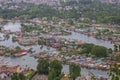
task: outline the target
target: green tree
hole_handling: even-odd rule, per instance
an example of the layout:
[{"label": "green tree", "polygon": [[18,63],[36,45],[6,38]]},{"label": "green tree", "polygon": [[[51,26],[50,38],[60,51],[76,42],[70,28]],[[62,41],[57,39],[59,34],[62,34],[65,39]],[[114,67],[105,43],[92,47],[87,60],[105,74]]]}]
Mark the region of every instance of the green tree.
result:
[{"label": "green tree", "polygon": [[46,60],[40,59],[42,60],[38,60],[37,70],[39,74],[46,74],[46,76],[49,72],[49,62]]},{"label": "green tree", "polygon": [[11,80],[17,80],[18,78],[18,73],[15,73],[11,76]]},{"label": "green tree", "polygon": [[91,53],[92,49],[92,48],[94,45],[95,44],[86,43],[81,46],[83,49],[82,53],[89,53],[87,54]]},{"label": "green tree", "polygon": [[48,76],[48,80],[54,80],[56,78],[56,74],[53,68],[52,71],[51,69]]},{"label": "green tree", "polygon": [[119,49],[120,52],[120,45],[118,45]]},{"label": "green tree", "polygon": [[59,77],[61,74],[62,68],[62,64],[57,60],[53,60],[50,64],[50,70],[54,69],[56,76],[57,77]]},{"label": "green tree", "polygon": [[21,73],[13,73],[12,77],[11,75],[11,80],[27,80],[25,76]]},{"label": "green tree", "polygon": [[74,22],[71,20],[70,19],[68,24],[73,25],[74,25]]},{"label": "green tree", "polygon": [[97,57],[107,57],[107,48],[102,46],[95,46],[92,48],[92,52],[91,53]]},{"label": "green tree", "polygon": [[113,52],[113,51],[110,47],[107,51],[108,54],[112,54]]},{"label": "green tree", "polygon": [[115,43],[114,47],[114,51],[117,52],[118,51],[118,47]]},{"label": "green tree", "polygon": [[16,49],[15,52],[16,53],[22,50],[21,49],[18,45],[15,49]]},{"label": "green tree", "polygon": [[70,64],[69,69],[70,73],[70,77],[74,80],[76,79],[76,77],[80,75],[81,69],[78,65],[74,64]]},{"label": "green tree", "polygon": [[111,78],[111,80],[120,80],[120,65],[119,65],[115,63],[116,64],[112,64],[111,67],[109,75]]}]

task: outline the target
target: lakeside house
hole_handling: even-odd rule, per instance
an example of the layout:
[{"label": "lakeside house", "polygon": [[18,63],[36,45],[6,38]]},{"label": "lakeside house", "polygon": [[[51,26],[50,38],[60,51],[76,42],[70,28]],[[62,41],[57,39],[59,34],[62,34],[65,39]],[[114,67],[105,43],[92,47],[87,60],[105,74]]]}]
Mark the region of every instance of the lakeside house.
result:
[{"label": "lakeside house", "polygon": [[0,50],[0,56],[3,56],[4,55],[4,51]]},{"label": "lakeside house", "polygon": [[115,55],[120,56],[120,52],[116,52]]},{"label": "lakeside house", "polygon": [[37,44],[38,38],[39,37],[32,37],[28,38],[18,37],[13,37],[13,41],[16,41],[20,44],[26,46],[33,45]]},{"label": "lakeside house", "polygon": [[4,73],[7,74],[11,74],[16,72],[20,72],[21,71],[21,67],[19,65],[15,66],[10,66],[4,65],[0,65],[0,74]]}]

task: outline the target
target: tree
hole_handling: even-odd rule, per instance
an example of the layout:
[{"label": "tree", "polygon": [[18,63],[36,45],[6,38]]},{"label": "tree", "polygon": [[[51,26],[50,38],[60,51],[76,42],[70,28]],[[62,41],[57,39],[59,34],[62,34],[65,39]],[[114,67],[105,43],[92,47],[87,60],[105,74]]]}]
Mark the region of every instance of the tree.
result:
[{"label": "tree", "polygon": [[21,73],[13,73],[12,77],[11,75],[11,80],[27,80],[25,76]]},{"label": "tree", "polygon": [[71,20],[70,19],[68,24],[73,25],[74,25],[74,22]]},{"label": "tree", "polygon": [[73,80],[77,79],[75,78],[80,75],[81,69],[78,65],[74,64],[72,64],[69,66],[70,76]]},{"label": "tree", "polygon": [[54,69],[53,70],[55,71],[56,77],[59,77],[61,73],[62,69],[62,64],[57,60],[55,60],[51,62],[50,65],[50,70]]},{"label": "tree", "polygon": [[116,64],[112,64],[111,67],[109,75],[111,78],[111,80],[120,80],[120,65],[119,65],[115,63]]},{"label": "tree", "polygon": [[102,46],[95,46],[92,48],[92,52],[91,53],[97,57],[107,57],[107,48]]},{"label": "tree", "polygon": [[56,78],[56,74],[53,68],[49,73],[48,78],[48,80],[54,80]]},{"label": "tree", "polygon": [[112,54],[113,52],[114,51],[110,48],[107,50],[108,54]]},{"label": "tree", "polygon": [[114,51],[117,52],[118,51],[118,47],[115,43],[114,47]]},{"label": "tree", "polygon": [[16,49],[15,52],[16,53],[22,50],[21,49],[18,45],[15,49]]},{"label": "tree", "polygon": [[91,53],[92,49],[92,48],[94,45],[95,44],[86,43],[81,46],[83,49],[82,53],[89,53],[87,54]]},{"label": "tree", "polygon": [[26,80],[26,77],[23,75],[25,74],[19,73],[19,77],[18,80]]},{"label": "tree", "polygon": [[119,49],[120,52],[120,45],[118,45]]},{"label": "tree", "polygon": [[11,80],[17,80],[18,78],[18,73],[15,73],[11,76]]},{"label": "tree", "polygon": [[46,74],[46,76],[49,72],[49,62],[48,61],[41,59],[43,60],[38,60],[37,70],[39,74]]}]

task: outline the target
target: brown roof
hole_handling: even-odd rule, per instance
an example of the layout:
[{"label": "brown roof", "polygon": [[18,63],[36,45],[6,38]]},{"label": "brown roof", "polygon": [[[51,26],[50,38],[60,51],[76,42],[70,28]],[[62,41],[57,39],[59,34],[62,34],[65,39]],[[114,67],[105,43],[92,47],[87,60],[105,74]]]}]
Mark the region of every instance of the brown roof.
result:
[{"label": "brown roof", "polygon": [[17,71],[17,70],[19,66],[17,66],[9,67],[5,65],[6,66],[2,65],[4,66],[0,66],[0,73],[9,73],[7,72],[12,73],[18,72]]},{"label": "brown roof", "polygon": [[77,45],[81,45],[85,43],[84,42],[78,41],[76,43]]},{"label": "brown roof", "polygon": [[120,52],[117,52],[114,54],[119,55],[120,55]]}]

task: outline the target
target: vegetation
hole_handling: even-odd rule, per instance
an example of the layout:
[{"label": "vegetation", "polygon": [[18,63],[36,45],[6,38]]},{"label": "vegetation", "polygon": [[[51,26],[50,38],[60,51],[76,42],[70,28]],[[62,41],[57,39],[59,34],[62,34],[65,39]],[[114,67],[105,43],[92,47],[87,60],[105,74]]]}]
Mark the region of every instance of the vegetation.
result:
[{"label": "vegetation", "polygon": [[[52,66],[47,66],[50,67],[51,67],[48,75],[48,80],[60,80],[63,75],[61,73],[62,66],[60,62],[59,64],[59,61],[55,60],[50,63]],[[79,76],[81,75],[81,69],[78,65],[74,64],[70,64],[69,68],[70,74],[70,78],[73,80],[74,80]],[[111,80],[120,80],[120,74],[119,70],[120,66],[119,64],[113,64],[112,66],[111,64],[111,69],[109,75],[111,78]],[[25,77],[23,73],[13,73],[11,76],[11,80],[30,80],[33,78],[29,78],[33,75],[33,72],[30,71],[27,75],[27,77]],[[39,60],[39,63],[42,62],[42,64],[46,64],[46,60]],[[94,80],[98,80],[96,78],[95,79],[93,74],[93,76]],[[47,74],[45,73],[43,72],[43,74]],[[40,66],[39,67],[40,69]]]},{"label": "vegetation", "polygon": [[114,51],[117,52],[118,50],[118,49],[117,45],[114,45]]},{"label": "vegetation", "polygon": [[53,60],[50,64],[50,70],[54,70],[55,72],[55,76],[58,77],[61,75],[62,68],[62,64],[57,60]]},{"label": "vegetation", "polygon": [[113,64],[112,66],[111,64],[111,69],[109,75],[111,78],[111,80],[120,80],[120,65],[118,64]]},{"label": "vegetation", "polygon": [[28,80],[32,80],[32,79],[36,73],[36,72],[32,70],[28,70],[30,71],[25,75]]},{"label": "vegetation", "polygon": [[[48,61],[41,59],[42,60],[38,60],[37,71],[41,76],[41,74],[44,75],[48,75],[48,80],[60,80],[61,77],[62,65],[59,61],[55,60],[54,59],[51,63],[50,61],[50,65]],[[49,69],[50,69],[50,70],[49,71]]]},{"label": "vegetation", "polygon": [[15,54],[21,51],[22,49],[18,46],[16,47],[14,48],[16,49],[6,49],[5,52],[8,53]]},{"label": "vegetation", "polygon": [[89,53],[87,54],[91,53],[92,49],[94,45],[95,44],[91,44],[87,43],[85,44],[84,44],[81,46],[83,50],[82,49],[82,53]]},{"label": "vegetation", "polygon": [[[118,14],[120,11],[119,6],[120,8],[120,5],[114,4],[108,4],[99,2],[99,0],[78,0],[78,2],[77,2],[73,0],[70,1],[64,4],[66,7],[66,5],[68,6],[72,6],[73,8],[74,9],[70,11],[74,12],[72,11],[77,10],[76,13],[80,13],[79,14],[79,16],[76,14],[76,16],[80,17],[80,16],[82,17],[89,18],[91,20],[97,20],[98,24],[99,22],[106,23],[111,23],[120,24],[118,23],[120,20],[120,14]],[[89,20],[86,21],[89,22]],[[109,14],[110,13],[112,14]]]},{"label": "vegetation", "polygon": [[58,12],[54,9],[53,9],[50,7],[46,5],[40,5],[38,6],[33,4],[29,4],[23,3],[25,4],[21,3],[24,4],[22,6],[27,10],[21,9],[15,9],[11,10],[6,8],[4,9],[0,8],[0,14],[1,18],[11,19],[12,18],[19,17],[20,19],[29,18],[33,18],[40,17],[38,18],[44,17],[48,17],[48,18],[53,16],[54,15],[58,14],[56,13]]},{"label": "vegetation", "polygon": [[25,76],[23,75],[25,74],[19,73],[13,73],[12,77],[11,75],[11,80],[27,80]]},{"label": "vegetation", "polygon": [[107,57],[107,56],[112,54],[113,52],[111,48],[109,49],[105,48],[107,47],[101,46],[97,46],[93,44],[87,43],[86,43],[82,45],[77,47],[77,49],[81,49],[81,52],[78,53],[83,54],[85,54],[89,56],[94,56],[99,58],[103,57]]},{"label": "vegetation", "polygon": [[38,60],[37,70],[39,74],[43,74],[47,75],[49,72],[49,62],[45,60],[41,59],[43,60]]},{"label": "vegetation", "polygon": [[[46,18],[51,19],[52,17],[67,18],[72,18],[77,19],[81,21],[80,18],[84,18],[83,22],[88,22],[88,23],[92,21],[92,20],[96,20],[98,24],[99,23],[107,23],[120,24],[119,21],[120,23],[120,8],[119,10],[120,5],[113,4],[109,4],[101,3],[97,0],[83,0],[85,1],[81,0],[77,0],[79,1],[77,3],[76,0],[72,0],[62,4],[62,9],[56,9],[58,8],[57,6],[55,10],[53,7],[51,7],[46,5],[42,5],[26,4],[21,4],[24,9],[13,9],[11,10],[6,8],[4,9],[5,8],[0,8],[0,17],[2,18],[9,19],[17,17],[19,17],[19,19],[24,19],[28,18],[26,19],[35,18],[39,18],[48,17]],[[67,6],[69,6],[73,9],[67,10],[65,10],[66,5]],[[73,24],[72,22],[69,24]]]},{"label": "vegetation", "polygon": [[48,77],[48,80],[55,80],[56,78],[56,74],[54,69],[50,70]]},{"label": "vegetation", "polygon": [[69,66],[70,76],[73,80],[77,79],[75,78],[78,77],[80,75],[81,69],[78,65],[74,64],[72,64]]},{"label": "vegetation", "polygon": [[39,31],[39,33],[42,29],[40,26],[36,25],[29,25],[21,24],[22,28],[22,31],[29,32],[31,32],[35,30],[35,31]]},{"label": "vegetation", "polygon": [[91,53],[95,55],[97,57],[107,57],[107,48],[106,48],[102,46],[95,46],[92,48],[92,52]]}]

